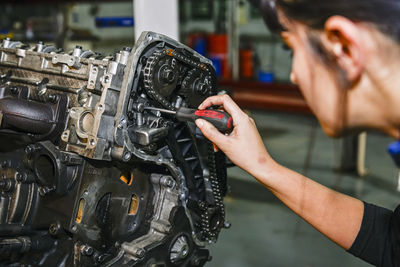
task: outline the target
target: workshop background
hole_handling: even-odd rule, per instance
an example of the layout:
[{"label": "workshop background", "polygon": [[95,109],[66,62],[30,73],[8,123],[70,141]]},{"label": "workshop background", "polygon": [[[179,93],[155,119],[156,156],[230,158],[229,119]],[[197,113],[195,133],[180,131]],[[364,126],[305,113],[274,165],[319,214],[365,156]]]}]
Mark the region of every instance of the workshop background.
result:
[{"label": "workshop background", "polygon": [[[287,167],[300,172],[327,186],[369,202],[392,209],[396,207],[399,201],[397,170],[386,152],[386,147],[393,140],[378,133],[370,132],[334,141],[324,135],[318,123],[309,110],[297,87],[290,83],[291,56],[278,37],[270,34],[264,24],[258,10],[245,0],[158,0],[158,4],[178,5],[177,26],[179,40],[212,60],[219,77],[220,89],[225,90],[255,119],[268,150],[277,161]],[[212,261],[206,266],[224,267],[263,266],[368,266],[332,243],[286,208],[273,195],[240,169],[234,167],[229,169],[229,193],[225,200],[227,207],[227,218],[232,224],[230,229],[222,231],[217,243],[211,246]],[[90,50],[108,53],[114,52],[125,46],[133,46],[135,39],[135,30],[137,18],[134,14],[135,3],[131,1],[12,1],[7,3],[1,2],[0,38],[10,38],[33,44],[40,41],[62,47],[67,51],[78,45]],[[145,17],[156,11],[157,0],[148,0],[156,7],[141,14]],[[154,21],[158,25],[165,24],[168,29],[168,22]]]}]

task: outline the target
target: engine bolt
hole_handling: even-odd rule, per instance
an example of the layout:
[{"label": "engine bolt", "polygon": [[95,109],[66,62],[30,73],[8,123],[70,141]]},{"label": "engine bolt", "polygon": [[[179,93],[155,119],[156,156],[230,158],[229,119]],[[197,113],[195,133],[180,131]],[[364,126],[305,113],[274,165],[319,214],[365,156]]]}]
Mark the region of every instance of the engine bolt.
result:
[{"label": "engine bolt", "polygon": [[136,254],[139,258],[143,258],[145,255],[145,251],[142,249],[138,249],[136,250]]},{"label": "engine bolt", "polygon": [[81,106],[84,106],[82,105],[86,104],[87,101],[89,96],[88,97],[88,92],[84,90],[81,90],[78,95],[78,101]]},{"label": "engine bolt", "polygon": [[224,228],[229,229],[231,227],[231,223],[227,221],[225,221],[224,224]]},{"label": "engine bolt", "polygon": [[131,52],[132,49],[129,47],[124,47],[123,50],[129,52]]},{"label": "engine bolt", "polygon": [[163,78],[165,82],[172,83],[175,79],[175,75],[172,69],[165,69],[162,73],[162,78]]},{"label": "engine bolt", "polygon": [[204,95],[209,91],[210,87],[209,85],[202,83],[197,86],[197,90],[196,91],[200,94]]},{"label": "engine bolt", "polygon": [[8,192],[13,190],[15,187],[15,179],[2,179],[4,180],[0,181],[0,191]]},{"label": "engine bolt", "polygon": [[167,183],[168,188],[169,187],[173,187],[173,181],[172,180],[168,180]]},{"label": "engine bolt", "polygon": [[56,103],[58,101],[59,97],[57,95],[53,94],[52,94],[50,95],[49,96],[49,101],[53,103]]},{"label": "engine bolt", "polygon": [[9,164],[7,160],[4,160],[1,164],[2,168],[7,168]]},{"label": "engine bolt", "polygon": [[[83,255],[90,256],[94,253],[94,249],[91,247],[87,245],[83,245],[81,248],[81,250],[80,250]],[[101,255],[100,257],[99,255],[98,259],[100,260]]]},{"label": "engine bolt", "polygon": [[16,87],[10,87],[10,92],[13,94],[18,94],[19,93],[19,89]]},{"label": "engine bolt", "polygon": [[106,258],[106,255],[102,254],[104,255],[100,255],[96,257],[96,259],[99,263],[103,262]]},{"label": "engine bolt", "polygon": [[171,188],[174,186],[174,182],[171,178],[165,177],[163,177],[160,181],[162,185],[166,187]]},{"label": "engine bolt", "polygon": [[134,118],[134,114],[135,115],[133,111],[129,111],[127,114],[128,118],[131,120],[135,119]]},{"label": "engine bolt", "polygon": [[193,261],[193,264],[196,266],[200,265],[201,261],[197,256]]},{"label": "engine bolt", "polygon": [[131,158],[131,153],[129,152],[125,152],[123,157],[124,161],[129,161]]},{"label": "engine bolt", "polygon": [[25,148],[25,153],[29,156],[30,156],[35,152],[40,150],[41,148],[37,146],[33,145],[30,145]]},{"label": "engine bolt", "polygon": [[18,171],[15,175],[16,180],[19,182],[24,182],[26,179],[26,174],[24,174],[19,172]]},{"label": "engine bolt", "polygon": [[144,111],[145,107],[143,103],[137,103],[133,104],[132,108],[137,112],[142,113]]},{"label": "engine bolt", "polygon": [[53,187],[41,187],[40,186],[39,191],[40,196],[44,197],[46,195],[54,191],[56,189]]},{"label": "engine bolt", "polygon": [[49,228],[49,233],[54,236],[58,234],[61,229],[61,225],[60,224],[56,222],[57,223],[52,223]]}]

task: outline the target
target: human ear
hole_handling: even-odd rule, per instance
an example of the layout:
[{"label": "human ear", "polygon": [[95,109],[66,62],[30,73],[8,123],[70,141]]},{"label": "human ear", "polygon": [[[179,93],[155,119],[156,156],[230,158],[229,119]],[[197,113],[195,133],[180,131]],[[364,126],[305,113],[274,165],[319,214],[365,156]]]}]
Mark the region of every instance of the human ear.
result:
[{"label": "human ear", "polygon": [[358,80],[365,66],[365,44],[363,43],[360,25],[342,16],[331,16],[326,22],[324,28],[324,36],[323,41],[326,49],[334,56],[337,63],[346,74],[349,81],[353,83]]}]

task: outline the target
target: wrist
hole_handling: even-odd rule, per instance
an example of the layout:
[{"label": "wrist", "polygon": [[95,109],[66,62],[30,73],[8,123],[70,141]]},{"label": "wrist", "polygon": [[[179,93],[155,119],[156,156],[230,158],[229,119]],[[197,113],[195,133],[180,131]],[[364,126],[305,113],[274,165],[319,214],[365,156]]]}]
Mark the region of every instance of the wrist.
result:
[{"label": "wrist", "polygon": [[255,164],[255,166],[251,169],[249,173],[262,183],[268,186],[272,180],[276,175],[281,167],[274,159],[267,154],[266,156],[259,158]]}]

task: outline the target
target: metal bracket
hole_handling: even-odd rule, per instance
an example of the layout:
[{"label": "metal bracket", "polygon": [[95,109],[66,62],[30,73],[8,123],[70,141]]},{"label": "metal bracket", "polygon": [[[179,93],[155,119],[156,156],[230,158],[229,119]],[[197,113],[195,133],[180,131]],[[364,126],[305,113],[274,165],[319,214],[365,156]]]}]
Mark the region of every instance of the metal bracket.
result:
[{"label": "metal bracket", "polygon": [[52,61],[53,64],[57,64],[60,63],[68,65],[66,66],[72,67],[78,69],[81,67],[80,58],[75,56],[71,56],[66,54],[58,54],[53,56]]}]

